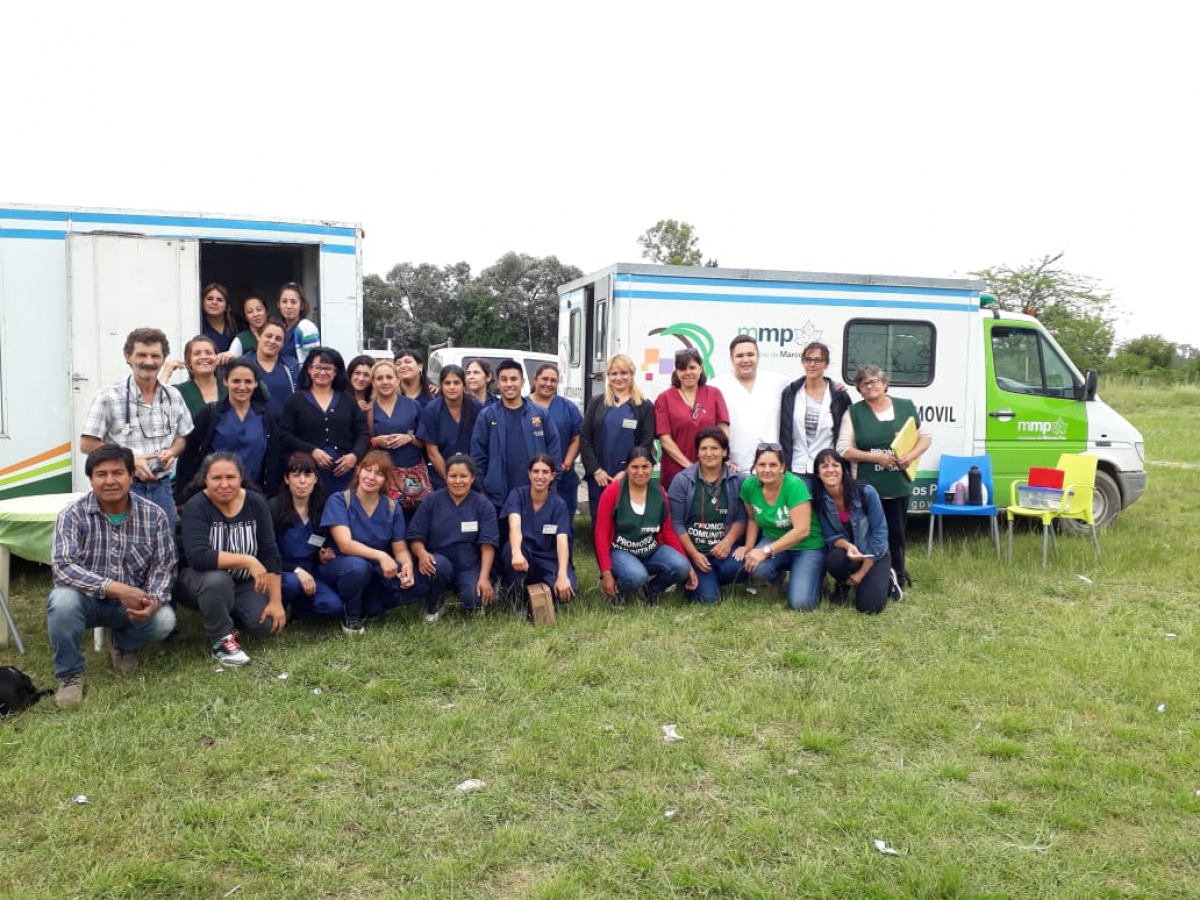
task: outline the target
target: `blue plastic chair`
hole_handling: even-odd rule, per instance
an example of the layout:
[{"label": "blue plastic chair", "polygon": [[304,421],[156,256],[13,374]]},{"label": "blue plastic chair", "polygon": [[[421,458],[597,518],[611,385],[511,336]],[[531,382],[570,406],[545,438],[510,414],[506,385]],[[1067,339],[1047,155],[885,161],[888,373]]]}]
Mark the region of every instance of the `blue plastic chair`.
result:
[{"label": "blue plastic chair", "polygon": [[[937,493],[929,508],[930,518],[927,555],[931,555],[935,522],[938,530],[939,545],[942,540],[942,516],[955,516],[987,517],[995,545],[998,559],[1002,558],[998,522],[998,509],[995,502],[991,459],[987,454],[978,456],[961,456],[945,455],[941,457],[937,483]],[[944,503],[945,492],[953,489],[955,484],[966,476],[972,466],[977,466],[981,472],[982,482],[989,502],[981,505],[956,505]]]}]

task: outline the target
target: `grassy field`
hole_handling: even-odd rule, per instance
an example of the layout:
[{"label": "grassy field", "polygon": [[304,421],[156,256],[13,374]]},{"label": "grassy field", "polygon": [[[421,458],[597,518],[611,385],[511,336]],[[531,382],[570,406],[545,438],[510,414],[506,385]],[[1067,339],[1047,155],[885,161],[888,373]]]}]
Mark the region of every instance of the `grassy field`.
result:
[{"label": "grassy field", "polygon": [[[1102,385],[1102,395],[1143,429],[1149,450],[1147,495],[1100,537],[1104,557],[1097,563],[1087,538],[1059,537],[1059,557],[1043,572],[1037,533],[1021,529],[1013,566],[998,562],[984,529],[949,528],[946,548],[926,559],[921,521],[909,535],[915,589],[880,617],[825,606],[810,616],[787,612],[780,600],[737,593],[715,608],[692,607],[673,597],[657,608],[611,608],[598,596],[590,556],[580,572],[588,592],[545,630],[504,615],[427,625],[405,612],[353,642],[326,626],[296,626],[271,645],[250,645],[253,667],[218,673],[202,651],[198,621],[184,614],[185,640],[151,652],[135,677],[118,677],[92,652],[88,698],[75,711],[59,712],[51,700],[0,726],[1,896],[62,898],[655,897],[1194,897],[1200,889],[1200,710],[1198,481],[1200,390]],[[49,687],[52,664],[44,636],[45,569],[18,567],[14,610],[31,653],[0,652]],[[474,794],[454,790],[469,777],[487,782]],[[665,724],[675,724],[684,741],[664,741]]]}]

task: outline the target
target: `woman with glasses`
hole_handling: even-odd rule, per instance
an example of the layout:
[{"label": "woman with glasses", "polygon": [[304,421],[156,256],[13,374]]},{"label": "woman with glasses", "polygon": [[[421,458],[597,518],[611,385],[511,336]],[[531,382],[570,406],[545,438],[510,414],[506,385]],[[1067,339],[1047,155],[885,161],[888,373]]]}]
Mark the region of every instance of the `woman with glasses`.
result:
[{"label": "woman with glasses", "polygon": [[288,399],[294,394],[299,376],[299,364],[296,359],[283,353],[286,331],[283,321],[277,317],[270,317],[258,335],[256,347],[244,358],[257,366],[261,373],[261,378],[269,409],[278,419],[282,420]]},{"label": "woman with glasses", "polygon": [[311,314],[311,307],[301,286],[294,282],[288,282],[280,288],[277,303],[278,310],[287,328],[284,353],[303,363],[314,349],[320,346],[320,334],[316,325],[308,318]]},{"label": "woman with glasses", "polygon": [[788,574],[787,599],[789,607],[798,611],[812,611],[818,606],[825,569],[825,545],[820,526],[813,514],[810,491],[799,477],[785,469],[782,447],[777,443],[763,443],[756,449],[753,474],[744,481],[740,492],[748,518],[744,542],[734,554],[743,563],[751,582],[776,583]]},{"label": "woman with glasses", "polygon": [[697,436],[701,429],[713,426],[720,427],[728,436],[730,418],[723,395],[719,390],[708,385],[700,351],[690,347],[676,352],[670,388],[659,395],[655,401],[655,430],[663,451],[660,469],[660,481],[664,490],[668,490],[675,475],[694,462],[689,454],[694,452]]},{"label": "woman with glasses", "polygon": [[605,390],[603,394],[593,397],[589,403],[580,426],[580,452],[585,474],[591,519],[595,522],[601,494],[617,474],[624,471],[629,453],[635,445],[650,446],[654,439],[654,405],[641,392],[635,380],[636,368],[632,359],[624,354],[616,354],[607,361]]},{"label": "woman with glasses", "polygon": [[[910,400],[888,396],[888,377],[878,365],[870,364],[858,368],[855,375],[855,385],[863,399],[853,404],[844,415],[836,448],[839,454],[856,465],[855,476],[859,483],[871,485],[879,493],[887,523],[891,566],[899,586],[908,586],[912,583],[905,565],[906,517],[913,484],[905,469],[926,451],[932,442],[931,430],[922,424],[915,405]],[[892,450],[893,440],[911,417],[918,429],[918,441],[911,451],[899,456]]]},{"label": "woman with glasses", "polygon": [[648,604],[655,605],[660,593],[675,585],[683,584],[689,592],[697,587],[696,575],[688,561],[673,527],[668,499],[662,488],[652,483],[654,456],[651,446],[637,445],[630,450],[624,478],[613,480],[602,494],[594,527],[595,552],[601,575],[601,591],[612,600],[620,593],[641,592]]},{"label": "woman with glasses", "polygon": [[469,455],[472,431],[479,412],[482,407],[479,401],[466,393],[466,373],[459,365],[450,364],[443,367],[439,374],[439,393],[421,413],[416,435],[423,444],[430,466],[432,487],[437,490],[445,487],[446,460],[458,454]]},{"label": "woman with glasses", "polygon": [[187,380],[175,386],[192,416],[196,416],[205,405],[217,401],[225,396],[225,387],[217,377],[218,359],[218,349],[212,338],[205,335],[197,335],[185,344],[182,360],[172,360],[165,363],[159,375],[160,382],[168,385],[171,374],[185,368],[189,376]]},{"label": "woman with glasses", "polygon": [[805,376],[790,383],[781,395],[779,435],[785,462],[790,470],[802,479],[811,492],[814,484],[816,454],[822,450],[836,446],[843,418],[852,401],[847,390],[824,375],[831,359],[829,348],[821,342],[812,342],[803,349],[802,358]]},{"label": "woman with glasses", "polygon": [[709,426],[699,432],[696,442],[697,463],[685,469],[674,479],[668,492],[674,529],[697,577],[697,589],[689,595],[700,603],[715,603],[721,599],[721,586],[733,583],[742,572],[742,565],[734,553],[745,531],[747,516],[739,495],[745,474],[733,470],[728,464],[730,449],[729,439],[721,429]]},{"label": "woman with glasses", "polygon": [[349,391],[342,357],[335,349],[319,347],[311,351],[301,371],[296,392],[286,402],[282,424],[284,453],[302,452],[310,454],[316,462],[323,489],[328,497],[346,488],[357,464],[369,448],[366,417]]}]

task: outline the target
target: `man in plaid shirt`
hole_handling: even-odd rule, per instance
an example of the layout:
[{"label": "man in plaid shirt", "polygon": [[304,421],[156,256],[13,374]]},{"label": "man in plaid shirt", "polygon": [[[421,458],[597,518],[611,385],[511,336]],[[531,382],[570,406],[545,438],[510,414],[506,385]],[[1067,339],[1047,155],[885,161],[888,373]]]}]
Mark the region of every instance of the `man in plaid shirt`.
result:
[{"label": "man in plaid shirt", "polygon": [[176,513],[170,476],[176,459],[184,450],[186,436],[194,429],[191,416],[182,397],[176,388],[158,383],[158,376],[169,350],[169,343],[164,331],[152,328],[137,328],[128,335],[124,347],[125,359],[131,370],[130,375],[101,389],[93,399],[88,411],[79,445],[81,453],[88,454],[105,442],[128,448],[134,453],[135,476],[132,491],[161,507],[167,516],[170,535],[175,533]]},{"label": "man in plaid shirt", "polygon": [[63,510],[56,521],[52,545],[52,588],[47,607],[47,627],[60,686],[55,699],[60,707],[72,706],[82,700],[86,662],[79,645],[87,628],[104,627],[112,630],[112,662],[117,672],[130,673],[139,666],[138,650],[150,642],[166,638],[174,628],[177,617],[169,604],[176,568],[176,547],[164,512],[156,505],[130,492],[135,473],[135,455],[127,448],[105,443],[90,453],[84,468],[93,490]]}]

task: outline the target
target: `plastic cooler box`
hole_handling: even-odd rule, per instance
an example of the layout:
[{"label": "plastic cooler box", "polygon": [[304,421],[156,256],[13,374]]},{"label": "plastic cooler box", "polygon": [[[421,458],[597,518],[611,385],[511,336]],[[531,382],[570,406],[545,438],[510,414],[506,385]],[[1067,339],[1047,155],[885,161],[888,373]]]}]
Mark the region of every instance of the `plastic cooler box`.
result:
[{"label": "plastic cooler box", "polygon": [[[1058,509],[1062,506],[1064,490],[1046,487],[1024,486],[1018,486],[1017,491],[1018,505],[1026,508],[1051,510]],[[1069,495],[1073,497],[1073,490]]]}]

